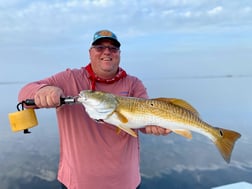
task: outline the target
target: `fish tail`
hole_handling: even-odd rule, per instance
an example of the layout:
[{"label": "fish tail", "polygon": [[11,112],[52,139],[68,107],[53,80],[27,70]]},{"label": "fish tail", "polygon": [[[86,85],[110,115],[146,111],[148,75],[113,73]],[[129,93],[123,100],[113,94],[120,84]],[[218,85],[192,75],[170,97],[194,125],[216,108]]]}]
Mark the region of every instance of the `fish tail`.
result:
[{"label": "fish tail", "polygon": [[237,139],[241,137],[241,135],[237,132],[221,128],[218,128],[217,127],[219,136],[217,138],[214,142],[224,159],[228,164],[230,161],[232,151],[235,143]]}]

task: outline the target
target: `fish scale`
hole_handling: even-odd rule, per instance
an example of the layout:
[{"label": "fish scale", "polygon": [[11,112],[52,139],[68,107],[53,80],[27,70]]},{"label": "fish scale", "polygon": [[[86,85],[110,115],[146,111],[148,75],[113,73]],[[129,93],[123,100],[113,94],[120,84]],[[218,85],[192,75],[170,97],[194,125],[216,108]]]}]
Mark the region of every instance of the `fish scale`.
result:
[{"label": "fish scale", "polygon": [[143,119],[150,115],[153,117],[157,117],[161,118],[165,117],[168,119],[175,121],[189,124],[193,124],[196,126],[200,124],[202,128],[203,127],[205,123],[200,120],[195,114],[185,109],[183,109],[171,103],[164,103],[163,101],[153,100],[152,99],[148,100],[146,99],[132,98],[124,99],[126,98],[117,97],[118,100],[120,105],[120,109],[118,108],[121,111],[126,111],[133,114],[137,112],[138,116],[143,116]]},{"label": "fish scale", "polygon": [[144,128],[147,125],[156,125],[170,130],[177,134],[185,137],[191,139],[192,135],[190,131],[194,131],[207,137],[214,143],[226,162],[230,162],[231,155],[235,142],[241,136],[238,132],[222,128],[214,127],[201,119],[200,120],[199,114],[195,108],[185,101],[181,99],[171,98],[165,98],[145,99],[141,98],[117,96],[112,94],[99,91],[84,90],[80,92],[78,100],[80,102],[84,105],[87,112],[92,119],[103,119],[103,121],[111,124],[137,138],[137,134],[132,129]]}]

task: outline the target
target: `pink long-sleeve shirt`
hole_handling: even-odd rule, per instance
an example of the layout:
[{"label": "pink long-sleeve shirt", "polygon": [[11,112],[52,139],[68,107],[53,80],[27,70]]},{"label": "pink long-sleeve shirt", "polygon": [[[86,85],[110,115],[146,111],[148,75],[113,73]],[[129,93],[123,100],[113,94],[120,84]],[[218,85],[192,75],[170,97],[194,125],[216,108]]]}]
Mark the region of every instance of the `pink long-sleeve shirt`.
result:
[{"label": "pink long-sleeve shirt", "polygon": [[[116,132],[116,127],[105,123],[98,123],[90,118],[85,111],[85,107],[80,104],[64,105],[56,108],[57,118],[60,137],[60,157],[58,173],[58,180],[64,184],[69,189],[97,189],[101,188],[110,189],[134,189],[140,184],[140,170],[139,163],[140,159],[139,154],[139,140],[122,131],[118,135]],[[35,93],[41,88],[48,85],[60,87],[63,91],[65,96],[77,96],[81,90],[91,89],[91,82],[89,79],[89,73],[83,68],[80,69],[68,69],[53,76],[39,81],[30,83],[22,88],[19,94],[19,101],[34,97]],[[114,83],[110,84],[96,82],[95,89],[123,96],[130,96],[147,98],[147,93],[145,87],[139,79],[128,74],[127,76]]]}]

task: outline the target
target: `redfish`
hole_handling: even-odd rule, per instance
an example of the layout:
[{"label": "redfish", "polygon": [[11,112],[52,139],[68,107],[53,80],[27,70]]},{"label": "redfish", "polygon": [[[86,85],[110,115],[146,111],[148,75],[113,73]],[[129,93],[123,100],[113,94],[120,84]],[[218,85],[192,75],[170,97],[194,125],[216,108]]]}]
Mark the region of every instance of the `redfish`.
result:
[{"label": "redfish", "polygon": [[199,114],[196,109],[184,100],[173,98],[165,98],[145,99],[141,98],[117,96],[112,94],[99,91],[84,90],[79,93],[78,101],[84,105],[86,111],[90,117],[96,120],[102,120],[105,122],[112,124],[136,138],[138,136],[133,129],[143,128],[147,125],[156,125],[168,129],[177,134],[185,137],[191,140],[192,136],[191,131],[199,133],[207,137],[215,144],[225,161],[229,163],[234,145],[237,139],[241,137],[241,136],[238,132],[222,128],[214,127],[199,118]]}]

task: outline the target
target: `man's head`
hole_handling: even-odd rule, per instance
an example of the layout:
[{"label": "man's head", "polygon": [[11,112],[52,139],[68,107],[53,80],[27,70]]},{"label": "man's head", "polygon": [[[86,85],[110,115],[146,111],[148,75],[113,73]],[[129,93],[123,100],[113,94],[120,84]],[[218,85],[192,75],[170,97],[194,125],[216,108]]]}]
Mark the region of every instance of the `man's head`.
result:
[{"label": "man's head", "polygon": [[92,68],[96,75],[100,77],[105,79],[109,79],[114,77],[118,71],[120,60],[120,45],[121,45],[117,38],[115,34],[110,31],[106,30],[102,30],[95,33],[91,45],[89,52],[91,63]]}]

